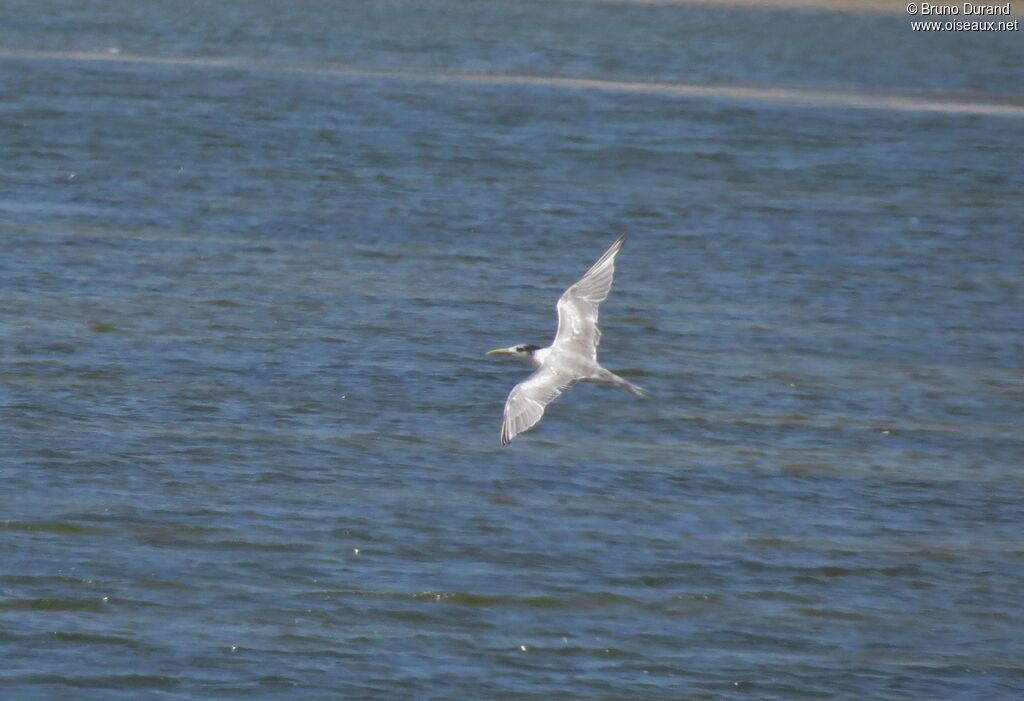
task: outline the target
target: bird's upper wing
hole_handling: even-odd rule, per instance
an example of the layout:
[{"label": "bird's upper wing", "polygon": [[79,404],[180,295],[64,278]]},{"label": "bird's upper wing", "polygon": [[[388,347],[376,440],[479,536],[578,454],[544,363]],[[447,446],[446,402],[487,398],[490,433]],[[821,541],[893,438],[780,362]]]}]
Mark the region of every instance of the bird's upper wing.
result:
[{"label": "bird's upper wing", "polygon": [[571,372],[561,371],[549,365],[544,365],[512,389],[505,403],[503,421],[500,437],[502,445],[508,444],[516,435],[527,430],[536,424],[543,416],[545,407],[578,379]]},{"label": "bird's upper wing", "polygon": [[558,327],[552,347],[580,354],[595,359],[601,333],[597,325],[599,308],[600,303],[607,298],[613,281],[615,258],[627,237],[623,235],[618,238],[584,275],[581,279],[567,289],[557,302]]}]

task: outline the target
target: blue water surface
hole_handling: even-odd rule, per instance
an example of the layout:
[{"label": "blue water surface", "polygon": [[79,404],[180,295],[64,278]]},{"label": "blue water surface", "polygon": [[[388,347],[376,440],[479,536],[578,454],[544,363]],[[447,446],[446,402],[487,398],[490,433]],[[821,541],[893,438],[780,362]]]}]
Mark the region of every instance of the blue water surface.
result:
[{"label": "blue water surface", "polygon": [[[904,12],[617,2],[154,3],[9,2],[0,27],[0,653],[0,697],[15,699],[1017,699],[1024,691],[1024,547],[1024,280],[1021,49],[1017,35],[913,35]],[[497,442],[504,397],[529,369],[482,355],[493,346],[550,341],[556,299],[621,232],[629,234],[603,314],[602,362],[652,392],[647,401],[601,387],[579,386],[552,404],[540,425],[503,449]],[[735,86],[806,91],[769,100],[729,93]],[[672,93],[671,85],[713,86],[705,97]]]}]

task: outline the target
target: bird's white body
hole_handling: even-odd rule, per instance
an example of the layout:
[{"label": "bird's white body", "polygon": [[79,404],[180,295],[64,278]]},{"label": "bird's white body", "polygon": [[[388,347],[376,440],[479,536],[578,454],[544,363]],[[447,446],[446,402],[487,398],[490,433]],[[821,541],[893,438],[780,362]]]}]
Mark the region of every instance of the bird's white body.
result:
[{"label": "bird's white body", "polygon": [[546,405],[578,381],[590,381],[622,388],[644,397],[642,389],[602,367],[596,359],[601,333],[597,325],[599,305],[609,293],[614,273],[614,261],[626,238],[622,235],[584,275],[561,296],[557,305],[559,324],[553,343],[544,349],[529,344],[496,349],[487,353],[513,355],[531,363],[536,371],[514,387],[506,400],[501,435],[501,444],[507,444],[518,434],[534,426],[542,418]]},{"label": "bird's white body", "polygon": [[532,366],[536,369],[541,367],[551,352],[551,347],[546,348],[542,348],[529,355],[528,359]]}]

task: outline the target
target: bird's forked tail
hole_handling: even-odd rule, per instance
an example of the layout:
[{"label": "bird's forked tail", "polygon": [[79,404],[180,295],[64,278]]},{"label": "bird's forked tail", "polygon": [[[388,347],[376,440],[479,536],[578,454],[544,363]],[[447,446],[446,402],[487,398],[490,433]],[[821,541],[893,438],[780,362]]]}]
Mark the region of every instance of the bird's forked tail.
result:
[{"label": "bird's forked tail", "polygon": [[630,392],[638,397],[645,398],[649,396],[647,391],[612,372],[602,367],[597,379],[599,383],[623,389]]}]

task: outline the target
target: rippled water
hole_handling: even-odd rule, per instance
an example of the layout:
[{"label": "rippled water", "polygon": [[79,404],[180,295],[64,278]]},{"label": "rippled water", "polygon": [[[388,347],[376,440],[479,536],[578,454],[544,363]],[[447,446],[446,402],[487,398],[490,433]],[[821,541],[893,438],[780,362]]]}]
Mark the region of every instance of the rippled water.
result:
[{"label": "rippled water", "polygon": [[[6,3],[0,34],[0,481],[0,697],[16,699],[320,699],[333,698],[644,699],[1017,699],[1024,689],[1024,477],[1024,286],[1021,43],[1013,36],[912,36],[901,13],[602,3],[450,2],[228,3]],[[537,429],[498,447],[502,400],[528,369],[482,356],[492,346],[549,340],[555,299],[622,230],[630,234],[604,315],[603,362],[652,391],[651,400],[582,385],[555,402]]]}]

